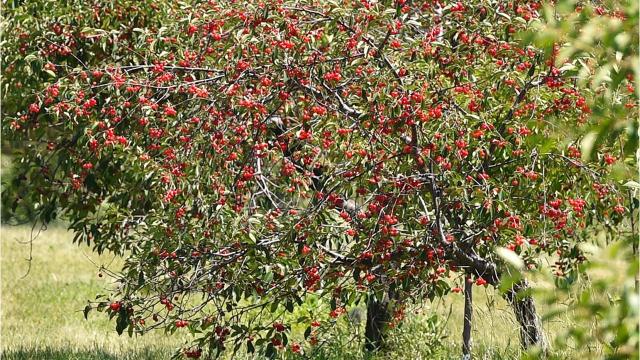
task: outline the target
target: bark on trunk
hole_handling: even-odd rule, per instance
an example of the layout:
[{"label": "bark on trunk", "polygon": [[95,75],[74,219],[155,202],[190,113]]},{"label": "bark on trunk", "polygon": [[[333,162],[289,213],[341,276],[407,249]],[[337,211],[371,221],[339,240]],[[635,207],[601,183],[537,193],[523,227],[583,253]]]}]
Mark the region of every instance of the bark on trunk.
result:
[{"label": "bark on trunk", "polygon": [[463,359],[467,360],[471,358],[471,352],[472,340],[471,333],[473,310],[472,297],[472,293],[473,283],[469,277],[467,277],[465,282],[464,293],[464,310],[463,331],[462,335],[463,339],[462,352],[463,350]]},{"label": "bark on trunk", "polygon": [[505,297],[512,307],[514,311],[517,320],[520,325],[521,344],[523,348],[527,349],[537,345],[541,349],[544,354],[548,349],[548,343],[543,330],[541,320],[537,314],[533,298],[529,295],[524,295],[523,292],[529,289],[528,281],[522,280],[512,286]]},{"label": "bark on trunk", "polygon": [[[521,344],[523,348],[527,349],[533,346],[539,346],[544,354],[548,351],[548,343],[545,336],[539,316],[537,314],[533,298],[529,295],[518,294],[529,289],[528,282],[524,279],[511,286],[513,287],[505,294],[506,300],[510,303],[521,329]],[[482,277],[491,285],[496,286],[500,283],[500,274],[495,264],[479,257],[473,254],[466,254],[458,250],[456,260],[468,267],[475,276]]]},{"label": "bark on trunk", "polygon": [[367,320],[365,330],[365,350],[371,352],[379,350],[384,345],[384,336],[385,328],[391,317],[390,304],[390,300],[388,294],[385,293],[383,299],[379,300],[374,297],[376,296],[369,296],[367,304]]}]

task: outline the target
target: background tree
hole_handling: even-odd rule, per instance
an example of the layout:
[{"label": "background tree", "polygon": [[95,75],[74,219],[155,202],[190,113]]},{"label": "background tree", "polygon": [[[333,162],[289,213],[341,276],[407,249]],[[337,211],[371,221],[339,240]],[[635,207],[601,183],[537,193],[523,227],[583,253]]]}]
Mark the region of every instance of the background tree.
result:
[{"label": "background tree", "polygon": [[[55,0],[23,1],[7,1],[3,6],[5,14],[2,25],[3,36],[3,52],[1,56],[3,67],[3,74],[1,98],[2,104],[1,114],[3,118],[14,118],[18,112],[24,109],[48,86],[54,83],[59,75],[78,67],[100,67],[115,60],[130,63],[138,54],[135,50],[136,44],[131,41],[133,32],[157,31],[170,16],[176,4],[164,1],[120,1],[116,2],[94,1],[59,1]],[[31,203],[24,198],[20,204],[4,202],[2,208],[2,223],[23,223],[33,221],[35,214],[34,208],[39,202]],[[2,143],[2,151],[4,155],[20,157],[28,142],[16,141],[8,135]],[[18,183],[26,177],[17,168],[15,173],[4,171],[3,183],[14,182],[14,186],[7,186],[2,191],[13,191],[19,188]],[[23,192],[4,196],[3,201],[30,196]]]}]

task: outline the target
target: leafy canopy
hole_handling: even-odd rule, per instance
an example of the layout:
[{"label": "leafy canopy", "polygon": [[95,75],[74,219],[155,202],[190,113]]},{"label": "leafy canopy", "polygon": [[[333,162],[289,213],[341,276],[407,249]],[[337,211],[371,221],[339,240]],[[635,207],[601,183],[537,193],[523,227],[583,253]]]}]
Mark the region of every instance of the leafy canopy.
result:
[{"label": "leafy canopy", "polygon": [[[613,184],[602,177],[619,157],[618,146],[600,147],[596,161],[583,164],[578,137],[558,129],[582,127],[590,122],[592,89],[574,82],[575,71],[556,65],[559,44],[550,52],[522,44],[517,35],[540,19],[540,2],[511,3],[489,0],[461,2],[378,2],[288,1],[182,2],[166,7],[147,2],[125,2],[104,13],[97,6],[92,14],[37,20],[38,32],[27,32],[23,5],[9,11],[23,57],[10,59],[3,84],[14,84],[26,71],[36,95],[23,94],[25,104],[3,119],[3,134],[21,147],[22,174],[3,197],[12,205],[36,204],[40,220],[46,223],[59,216],[67,219],[78,240],[126,257],[114,294],[93,304],[116,318],[117,331],[144,332],[160,327],[172,332],[185,327],[197,336],[193,346],[183,350],[186,357],[199,357],[204,349],[221,352],[228,343],[273,355],[279,348],[301,353],[304,344],[288,341],[291,324],[282,321],[284,312],[296,312],[311,346],[345,311],[366,296],[378,296],[391,289],[401,300],[443,297],[470,273],[478,285],[497,285],[504,270],[498,253],[502,247],[518,254],[529,268],[541,266],[541,256],[552,255],[557,276],[569,275],[586,258],[579,247],[589,226],[610,226],[621,220],[626,209]],[[295,310],[309,298],[330,303],[330,310]]]}]

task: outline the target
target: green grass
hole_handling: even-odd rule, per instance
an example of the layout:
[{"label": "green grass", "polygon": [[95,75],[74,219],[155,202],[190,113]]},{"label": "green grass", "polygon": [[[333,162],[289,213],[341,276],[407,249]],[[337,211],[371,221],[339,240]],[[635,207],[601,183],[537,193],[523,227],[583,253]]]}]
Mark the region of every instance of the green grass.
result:
[{"label": "green grass", "polygon": [[55,227],[43,232],[33,243],[33,257],[29,268],[29,244],[21,244],[30,238],[30,227],[2,227],[1,275],[2,285],[2,359],[54,359],[58,358],[99,359],[126,358],[139,359],[168,357],[183,339],[166,337],[159,333],[137,338],[116,335],[113,324],[100,314],[92,314],[86,321],[81,313],[88,299],[94,299],[98,293],[104,293],[109,285],[105,277],[99,278],[97,264],[109,265],[113,268],[118,267],[118,261],[112,257],[95,255],[86,247],[79,247],[71,243],[71,236],[65,229]]},{"label": "green grass", "polygon": [[[91,313],[88,320],[83,319],[82,311],[88,299],[94,299],[97,294],[108,292],[108,277],[98,278],[98,268],[100,264],[116,270],[121,262],[111,256],[98,256],[86,247],[72,244],[70,233],[61,227],[52,227],[33,241],[33,258],[28,266],[30,227],[4,227],[2,231],[1,252],[2,308],[2,359],[166,359],[186,340],[178,336],[168,337],[160,333],[153,333],[140,337],[117,336],[113,326],[103,314]],[[460,339],[462,320],[462,295],[458,294],[434,304],[426,302],[423,307],[406,311],[406,321],[398,328],[393,330],[389,340],[390,350],[375,357],[381,359],[447,359],[460,357]],[[492,291],[476,287],[474,294],[475,309],[473,334],[475,359],[511,359],[520,357],[518,328],[510,309],[504,300]],[[350,330],[343,339],[323,347],[312,356],[316,359],[362,359],[362,332]],[[552,335],[565,326],[563,322],[545,323],[548,332]],[[539,307],[543,314],[546,308]]]},{"label": "green grass", "polygon": [[14,360],[123,360],[162,359],[171,357],[171,353],[163,350],[144,349],[140,351],[126,352],[116,354],[100,349],[74,350],[68,348],[60,349],[49,348],[37,349],[26,348],[24,349],[13,349],[3,353],[2,358]]}]

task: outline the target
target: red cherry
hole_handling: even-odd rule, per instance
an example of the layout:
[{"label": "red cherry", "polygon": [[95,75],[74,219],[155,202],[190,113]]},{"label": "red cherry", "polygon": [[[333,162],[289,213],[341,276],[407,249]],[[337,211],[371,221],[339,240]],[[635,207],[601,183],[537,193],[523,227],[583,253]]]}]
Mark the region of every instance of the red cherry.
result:
[{"label": "red cherry", "polygon": [[119,302],[114,302],[110,304],[110,309],[115,312],[119,311],[121,308],[121,303]]}]

